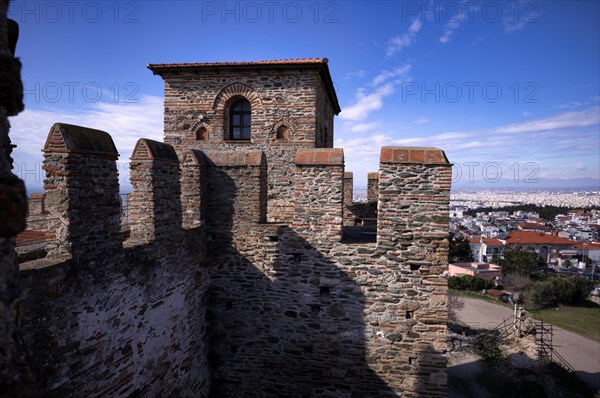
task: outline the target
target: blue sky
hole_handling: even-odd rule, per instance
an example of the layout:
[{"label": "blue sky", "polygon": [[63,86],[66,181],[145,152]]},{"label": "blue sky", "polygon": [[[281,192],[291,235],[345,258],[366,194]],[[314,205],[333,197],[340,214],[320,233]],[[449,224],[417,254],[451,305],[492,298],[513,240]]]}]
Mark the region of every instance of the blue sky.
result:
[{"label": "blue sky", "polygon": [[129,1],[12,1],[8,16],[20,23],[21,32],[16,54],[22,59],[26,110],[11,120],[16,173],[26,180],[29,191],[41,190],[41,150],[51,124],[59,121],[103,129],[112,135],[119,150],[122,191],[128,190],[127,162],[137,138],[162,139],[162,79],[145,68],[148,63],[242,61],[312,57],[327,57],[342,111],[335,119],[335,146],[345,148],[347,171],[355,171],[355,187],[366,186],[366,172],[378,170],[379,148],[384,145],[436,146],[444,149],[454,166],[454,181],[457,186],[479,183],[493,187],[507,182],[530,187],[551,179],[598,178],[600,171],[600,1],[259,1],[255,2]]}]

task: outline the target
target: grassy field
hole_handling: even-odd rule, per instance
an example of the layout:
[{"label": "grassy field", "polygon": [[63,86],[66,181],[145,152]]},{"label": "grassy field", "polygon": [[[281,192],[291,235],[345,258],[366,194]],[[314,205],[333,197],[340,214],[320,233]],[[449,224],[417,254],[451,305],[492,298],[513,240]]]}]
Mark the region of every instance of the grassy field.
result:
[{"label": "grassy field", "polygon": [[[584,303],[568,306],[562,306],[557,310],[556,308],[540,309],[528,309],[536,320],[543,321],[593,340],[600,342],[600,305],[587,301]],[[449,294],[454,296],[472,298],[486,301],[492,303],[512,308],[511,305],[480,294],[475,292],[458,291],[449,289]]]},{"label": "grassy field", "polygon": [[556,308],[530,310],[535,319],[540,320],[573,332],[593,340],[600,342],[600,306],[594,303],[588,301],[580,304]]},{"label": "grassy field", "polygon": [[481,300],[489,302],[495,304],[504,306],[513,309],[512,305],[505,303],[501,301],[488,296],[484,296],[477,292],[466,291],[449,289],[448,291],[450,295],[460,297],[472,298]]}]

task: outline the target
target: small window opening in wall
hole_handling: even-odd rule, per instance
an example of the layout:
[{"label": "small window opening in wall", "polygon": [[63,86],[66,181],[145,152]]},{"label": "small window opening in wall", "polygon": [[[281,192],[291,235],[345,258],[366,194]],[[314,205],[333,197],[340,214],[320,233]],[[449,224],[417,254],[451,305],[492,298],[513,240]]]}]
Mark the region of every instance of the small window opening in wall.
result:
[{"label": "small window opening in wall", "polygon": [[420,270],[418,269],[422,266],[418,264],[410,264],[410,269],[411,271],[415,271]]},{"label": "small window opening in wall", "polygon": [[289,136],[289,132],[288,128],[284,125],[283,125],[279,127],[276,132],[276,140],[288,140]]},{"label": "small window opening in wall", "polygon": [[412,319],[414,316],[414,311],[406,311],[405,318],[408,319]]},{"label": "small window opening in wall", "polygon": [[205,141],[209,140],[208,139],[208,132],[206,128],[205,127],[201,127],[197,130],[196,135],[196,140]]},{"label": "small window opening in wall", "polygon": [[267,236],[266,240],[272,242],[278,242],[278,236]]},{"label": "small window opening in wall", "polygon": [[225,304],[225,308],[228,310],[232,309],[232,302],[226,302]]},{"label": "small window opening in wall", "polygon": [[417,362],[417,358],[411,357],[409,357],[409,365],[412,366],[416,366]]},{"label": "small window opening in wall", "polygon": [[313,314],[317,314],[319,313],[321,308],[320,305],[311,305],[311,311]]},{"label": "small window opening in wall", "polygon": [[307,354],[312,354],[313,350],[313,346],[311,345],[305,345],[307,346],[303,346],[303,352]]},{"label": "small window opening in wall", "polygon": [[328,300],[330,297],[330,287],[320,287],[320,298],[323,300]]},{"label": "small window opening in wall", "polygon": [[294,253],[293,255],[293,259],[294,263],[295,263],[299,264],[301,261],[301,254],[299,253]]}]

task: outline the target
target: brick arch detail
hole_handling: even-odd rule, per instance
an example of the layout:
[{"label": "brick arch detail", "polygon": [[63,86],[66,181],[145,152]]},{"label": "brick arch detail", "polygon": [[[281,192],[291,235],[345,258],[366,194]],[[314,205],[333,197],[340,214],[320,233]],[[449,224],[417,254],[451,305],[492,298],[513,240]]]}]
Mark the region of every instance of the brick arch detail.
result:
[{"label": "brick arch detail", "polygon": [[208,140],[210,140],[213,132],[212,131],[211,127],[204,121],[200,121],[198,122],[197,122],[193,125],[192,126],[190,130],[191,132],[191,138],[195,140],[196,140],[196,135],[198,131],[202,128],[205,128],[207,132],[208,136]]},{"label": "brick arch detail", "polygon": [[294,127],[292,122],[287,118],[283,118],[279,120],[273,125],[271,132],[272,138],[274,140],[276,139],[277,131],[281,126],[286,126],[288,129],[288,134],[294,131]]},{"label": "brick arch detail", "polygon": [[236,82],[238,83],[233,83],[223,88],[216,96],[213,106],[213,110],[218,111],[223,111],[228,103],[233,99],[239,97],[244,97],[249,101],[252,108],[262,108],[262,101],[260,95],[251,87],[242,83]]}]

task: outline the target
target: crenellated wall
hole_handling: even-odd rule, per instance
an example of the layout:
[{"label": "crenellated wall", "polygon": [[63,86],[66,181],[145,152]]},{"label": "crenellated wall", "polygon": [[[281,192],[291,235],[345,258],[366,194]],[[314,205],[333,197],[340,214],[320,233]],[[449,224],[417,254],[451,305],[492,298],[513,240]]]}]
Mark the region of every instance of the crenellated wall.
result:
[{"label": "crenellated wall", "polygon": [[182,209],[180,201],[181,193],[179,160],[173,147],[167,144],[147,139],[140,139],[135,146],[131,157],[130,176],[133,191],[128,197],[128,219],[130,227],[130,234],[129,241],[136,243],[146,243],[159,240],[175,240],[182,224]]},{"label": "crenellated wall", "polygon": [[[322,396],[437,397],[445,395],[447,288],[441,273],[447,268],[446,236],[451,170],[444,153],[437,148],[383,147],[378,175],[378,217],[376,243],[351,244],[343,240],[344,187],[350,175],[344,173],[344,158],[342,149],[297,149],[292,193],[293,223],[266,223],[268,159],[262,151],[228,152],[189,150],[179,161],[170,145],[141,138],[131,158],[133,192],[129,195],[128,212],[130,235],[122,247],[118,232],[121,224],[112,199],[118,188],[112,178],[117,152],[108,133],[58,123],[51,129],[45,151],[48,178],[45,208],[61,220],[59,248],[70,248],[62,258],[50,249],[46,259],[23,263],[21,273],[25,293],[20,310],[24,336],[33,370],[43,390],[51,394],[72,396],[133,395],[304,397]],[[105,225],[100,212],[111,214],[116,227],[106,226],[104,240],[92,240],[88,236]],[[79,179],[97,175],[109,177],[96,181],[98,201],[80,190],[92,189]],[[72,196],[87,202],[87,206],[71,207]]]},{"label": "crenellated wall", "polygon": [[353,203],[353,172],[345,172],[343,178],[343,218],[345,226],[350,226],[355,224],[353,211],[352,207]]},{"label": "crenellated wall", "polygon": [[48,257],[68,257],[91,258],[109,256],[120,248],[120,206],[118,177],[116,163],[118,154],[110,136],[102,131],[66,124],[57,123],[52,126],[43,149],[44,155],[43,169],[46,173],[44,184],[45,191],[44,208],[48,215],[47,231],[53,231],[57,244],[47,248]]},{"label": "crenellated wall", "polygon": [[[444,242],[447,226],[441,217],[446,216],[449,199],[450,164],[439,149],[415,149],[415,153],[428,153],[428,158],[415,156],[405,161],[396,157],[389,158],[388,151],[413,151],[409,148],[384,148],[381,156],[380,223],[375,244],[351,244],[341,242],[343,193],[343,154],[341,150],[298,149],[296,156],[297,169],[294,184],[294,223],[290,226],[283,224],[250,225],[232,237],[232,244],[210,256],[216,267],[211,269],[211,362],[214,373],[213,393],[219,396],[310,397],[315,396],[437,397],[446,395],[446,284],[441,275],[446,266],[447,250]],[[401,247],[389,243],[400,238],[404,240]],[[414,176],[414,183],[406,185],[404,178]],[[431,210],[432,217],[426,220],[421,217]],[[396,250],[406,251],[406,256],[398,256]],[[415,229],[410,236],[406,228]]]},{"label": "crenellated wall", "polygon": [[210,388],[210,371],[207,364],[206,327],[206,293],[209,285],[202,231],[192,226],[184,230],[181,226],[180,166],[172,146],[143,139],[139,141],[132,157],[132,184],[134,188],[128,208],[131,232],[124,248],[121,242],[119,190],[116,172],[117,153],[110,135],[101,131],[58,123],[51,128],[45,148],[46,194],[44,205],[51,219],[60,220],[55,226],[59,240],[50,240],[47,258],[21,263],[21,284],[24,290],[19,310],[23,336],[32,370],[45,396],[89,397],[94,396],[208,396]]}]

